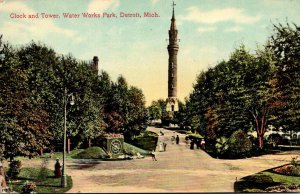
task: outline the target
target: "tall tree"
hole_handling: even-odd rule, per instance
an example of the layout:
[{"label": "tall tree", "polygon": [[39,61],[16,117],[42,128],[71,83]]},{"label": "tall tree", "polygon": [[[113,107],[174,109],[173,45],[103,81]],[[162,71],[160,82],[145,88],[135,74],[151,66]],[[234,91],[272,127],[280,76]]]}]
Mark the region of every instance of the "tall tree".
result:
[{"label": "tall tree", "polygon": [[0,104],[1,109],[0,114],[0,119],[1,133],[0,144],[4,145],[3,155],[7,158],[12,158],[17,155],[23,155],[31,157],[37,155],[39,151],[49,144],[51,137],[48,128],[49,124],[48,119],[48,113],[43,109],[42,105],[30,89],[30,81],[31,69],[28,68],[28,63],[24,64],[17,51],[8,44],[4,44],[0,38],[0,47],[1,65],[0,63],[1,73],[0,82],[3,87],[1,87]]},{"label": "tall tree", "polygon": [[276,72],[276,78],[278,81],[278,88],[281,93],[283,101],[285,102],[283,106],[277,111],[277,115],[280,119],[277,120],[277,127],[281,126],[285,130],[289,130],[300,131],[300,73],[300,60],[299,62],[300,54],[300,27],[295,24],[292,25],[288,23],[284,25],[280,24],[274,25],[273,31],[274,31],[273,35],[269,38],[268,47],[274,52],[276,60],[275,62]]}]

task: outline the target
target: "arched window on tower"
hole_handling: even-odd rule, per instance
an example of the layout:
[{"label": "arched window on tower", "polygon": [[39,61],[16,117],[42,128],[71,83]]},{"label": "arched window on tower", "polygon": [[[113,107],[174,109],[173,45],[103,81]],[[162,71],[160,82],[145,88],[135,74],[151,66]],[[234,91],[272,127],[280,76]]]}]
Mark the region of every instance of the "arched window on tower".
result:
[{"label": "arched window on tower", "polygon": [[172,61],[171,63],[171,67],[173,70],[174,66],[174,63]]}]

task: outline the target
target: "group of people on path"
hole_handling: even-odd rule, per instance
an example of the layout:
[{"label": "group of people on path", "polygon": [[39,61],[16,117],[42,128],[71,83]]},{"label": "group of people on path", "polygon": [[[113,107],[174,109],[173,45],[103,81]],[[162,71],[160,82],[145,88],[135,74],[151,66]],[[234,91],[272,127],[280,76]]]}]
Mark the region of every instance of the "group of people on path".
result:
[{"label": "group of people on path", "polygon": [[[192,139],[190,143],[190,149],[194,149],[195,144],[196,146],[196,148],[198,149],[202,148],[201,149],[205,150],[205,141],[204,139],[198,140],[200,139]],[[186,143],[188,144],[188,139],[186,139]]]},{"label": "group of people on path", "polygon": [[175,140],[177,145],[178,143],[179,145],[179,139],[180,141],[178,134],[175,139],[175,136],[172,136],[171,139],[172,144],[174,144]]},{"label": "group of people on path", "polygon": [[[205,148],[205,141],[204,139],[198,140],[200,139],[193,140],[192,138],[190,149],[194,149],[194,146],[196,143],[197,149],[201,149],[200,148],[204,150]],[[167,143],[160,141],[159,145],[158,143],[159,152],[164,152],[166,151]],[[175,144],[175,141],[177,145],[178,145],[180,141],[179,135],[176,135],[176,138],[175,135],[175,131],[173,136],[172,134],[171,141],[172,142],[170,143]],[[156,161],[157,161],[156,157],[155,156],[155,151],[153,150],[151,154],[153,160]],[[161,130],[159,135],[164,136],[164,134]],[[186,143],[188,143],[188,137],[186,137]]]},{"label": "group of people on path", "polygon": [[[162,141],[160,141],[159,145],[158,143],[159,152],[165,152],[167,147],[167,143]],[[176,144],[179,144],[179,139],[180,141],[178,134],[176,137],[174,136],[171,137],[171,141],[173,145],[176,140]],[[152,156],[152,160],[154,161],[158,161],[157,160],[155,156],[155,150],[154,150],[149,154]],[[164,136],[164,134],[161,130],[159,135]]]}]

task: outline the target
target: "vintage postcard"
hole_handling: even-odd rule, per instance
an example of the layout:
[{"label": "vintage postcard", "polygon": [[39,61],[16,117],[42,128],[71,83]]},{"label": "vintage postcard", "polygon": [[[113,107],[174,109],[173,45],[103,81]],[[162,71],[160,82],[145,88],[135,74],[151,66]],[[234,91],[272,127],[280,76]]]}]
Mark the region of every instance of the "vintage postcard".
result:
[{"label": "vintage postcard", "polygon": [[295,0],[69,0],[0,0],[0,193],[109,193],[236,192],[300,192],[300,22],[300,1]]}]

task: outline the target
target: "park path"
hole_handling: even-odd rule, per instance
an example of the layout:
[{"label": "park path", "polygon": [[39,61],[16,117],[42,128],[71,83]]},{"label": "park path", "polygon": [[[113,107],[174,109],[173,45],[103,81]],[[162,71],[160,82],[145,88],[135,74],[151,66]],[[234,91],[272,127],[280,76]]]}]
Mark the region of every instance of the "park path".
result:
[{"label": "park path", "polygon": [[[73,188],[68,192],[73,193],[103,192],[107,193],[114,192],[124,193],[143,192],[234,192],[233,186],[236,179],[270,168],[288,163],[292,157],[299,153],[292,153],[262,156],[236,160],[221,160],[212,158],[202,150],[190,150],[184,139],[185,135],[179,134],[166,129],[149,127],[148,130],[158,133],[162,131],[165,136],[159,136],[159,141],[163,141],[167,143],[167,148],[166,152],[156,152],[157,161],[153,161],[149,156],[144,159],[138,159],[122,161],[103,161],[67,160],[67,174],[71,175],[73,180]],[[180,145],[172,144],[170,140],[172,135],[178,134],[180,138]],[[49,164],[53,169],[54,162]]]}]

